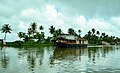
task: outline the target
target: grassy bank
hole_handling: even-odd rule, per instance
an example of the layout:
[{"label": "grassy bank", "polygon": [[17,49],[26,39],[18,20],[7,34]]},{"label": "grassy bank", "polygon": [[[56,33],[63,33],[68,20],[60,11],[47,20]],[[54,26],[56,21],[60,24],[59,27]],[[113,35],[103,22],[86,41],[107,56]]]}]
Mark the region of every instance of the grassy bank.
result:
[{"label": "grassy bank", "polygon": [[88,44],[88,46],[99,46],[96,44]]},{"label": "grassy bank", "polygon": [[[52,42],[46,42],[42,43],[38,42],[7,42],[5,46],[12,47],[35,47],[48,46],[54,46],[54,43]],[[2,46],[2,45],[1,44],[1,46]]]}]

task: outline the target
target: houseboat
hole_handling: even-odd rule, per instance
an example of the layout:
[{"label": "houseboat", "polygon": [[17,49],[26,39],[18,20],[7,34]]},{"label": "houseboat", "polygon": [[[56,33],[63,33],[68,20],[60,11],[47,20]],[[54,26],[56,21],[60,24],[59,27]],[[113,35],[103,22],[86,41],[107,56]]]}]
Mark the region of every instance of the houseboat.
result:
[{"label": "houseboat", "polygon": [[67,34],[62,34],[57,37],[56,45],[55,43],[56,47],[59,47],[64,48],[62,47],[66,48],[79,47],[87,47],[88,43],[88,41],[86,39],[80,38],[78,36]]}]

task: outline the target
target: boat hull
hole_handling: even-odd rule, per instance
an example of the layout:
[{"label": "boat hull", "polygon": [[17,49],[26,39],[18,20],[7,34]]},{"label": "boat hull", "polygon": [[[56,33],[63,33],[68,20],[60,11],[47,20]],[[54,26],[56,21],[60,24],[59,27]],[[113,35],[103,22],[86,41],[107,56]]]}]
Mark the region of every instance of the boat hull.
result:
[{"label": "boat hull", "polygon": [[89,45],[85,44],[73,44],[61,43],[56,43],[56,45],[55,43],[56,47],[63,48],[68,48],[81,47],[87,47]]}]

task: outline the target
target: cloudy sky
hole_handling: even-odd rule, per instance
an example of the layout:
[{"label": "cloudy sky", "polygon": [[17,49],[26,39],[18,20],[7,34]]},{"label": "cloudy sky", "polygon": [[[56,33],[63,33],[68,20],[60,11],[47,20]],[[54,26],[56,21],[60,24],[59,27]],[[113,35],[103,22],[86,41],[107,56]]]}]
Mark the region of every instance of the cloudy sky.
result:
[{"label": "cloudy sky", "polygon": [[[100,31],[101,32],[105,32],[110,35],[114,35],[120,37],[120,33],[119,35],[120,29],[120,0],[0,0],[0,28],[1,28],[3,24],[9,23],[11,26],[12,30],[12,34],[7,34],[7,40],[10,41],[14,41],[18,39],[17,33],[20,31],[27,32],[28,27],[30,27],[31,22],[37,22],[37,24],[38,26],[43,25],[46,36],[48,36],[50,35],[48,29],[51,25],[55,26],[56,28],[60,28],[64,31],[63,32],[67,33],[68,28],[73,28],[77,31],[79,29],[81,29],[82,33],[81,34],[82,36],[86,34],[87,32],[93,28]],[[0,38],[3,38],[5,34],[1,33],[0,33]]]}]

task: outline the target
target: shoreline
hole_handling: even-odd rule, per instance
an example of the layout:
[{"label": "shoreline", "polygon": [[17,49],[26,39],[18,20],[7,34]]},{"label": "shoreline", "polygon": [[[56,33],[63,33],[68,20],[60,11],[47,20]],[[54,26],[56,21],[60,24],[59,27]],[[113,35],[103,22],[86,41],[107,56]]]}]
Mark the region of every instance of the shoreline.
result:
[{"label": "shoreline", "polygon": [[[38,47],[51,46],[55,46],[53,42],[46,42],[42,43],[38,42],[24,42],[20,43],[19,41],[19,43],[13,42],[7,42],[7,44],[5,45],[0,45],[0,47],[5,47],[3,46],[8,47]],[[108,47],[115,46],[119,46],[117,45],[102,45],[92,44],[88,44],[87,48],[93,48],[91,47],[96,48]]]},{"label": "shoreline", "polygon": [[4,45],[0,45],[0,47],[5,47],[3,46],[10,47],[35,47],[48,46],[54,46],[54,43],[52,42],[47,42],[43,43],[37,42],[8,42]]}]

